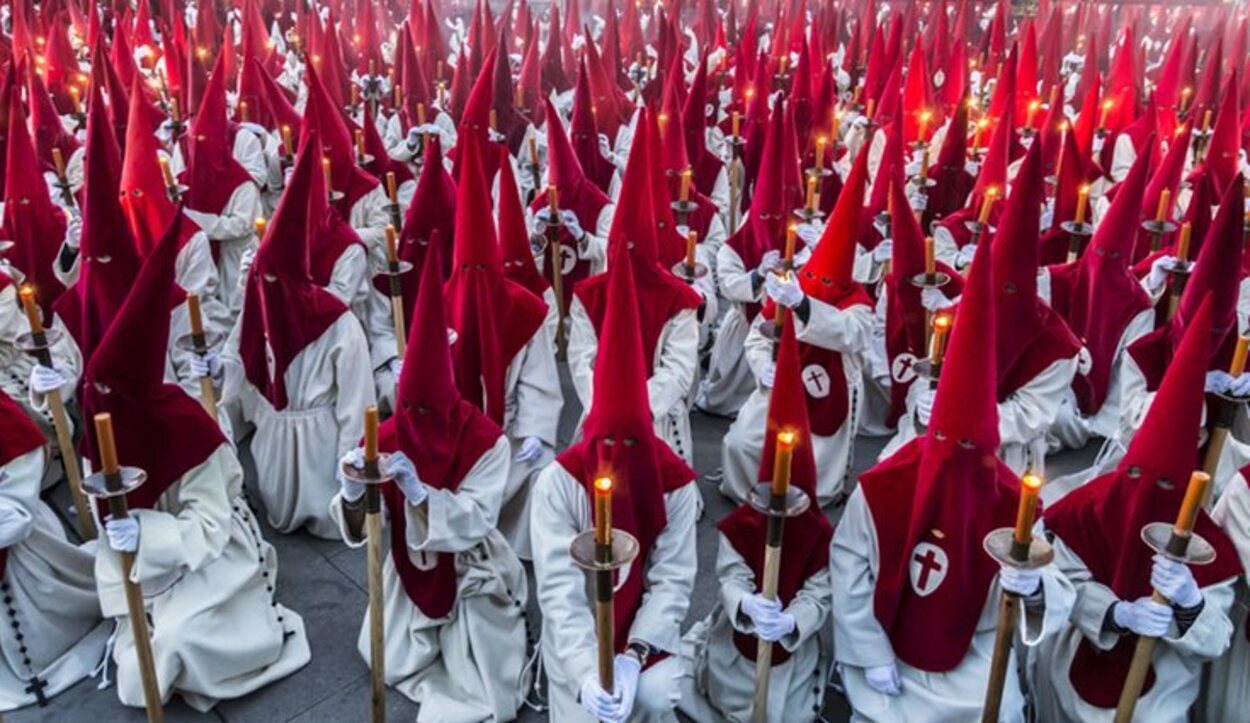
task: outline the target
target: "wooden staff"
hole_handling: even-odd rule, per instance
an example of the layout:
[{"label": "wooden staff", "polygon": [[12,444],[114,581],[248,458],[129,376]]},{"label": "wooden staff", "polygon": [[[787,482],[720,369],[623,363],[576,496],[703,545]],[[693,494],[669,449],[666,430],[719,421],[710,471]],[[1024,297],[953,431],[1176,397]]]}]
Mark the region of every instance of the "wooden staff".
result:
[{"label": "wooden staff", "polygon": [[378,431],[379,419],[377,407],[371,406],[365,410],[364,439],[364,476],[375,483],[367,484],[365,490],[365,518],[367,557],[371,691],[371,719],[373,723],[382,723],[385,719],[385,648],[382,570],[382,527],[380,489],[376,481],[381,478],[378,454]]},{"label": "wooden staff", "polygon": [[[1203,461],[1202,471],[1211,477],[1215,474],[1223,448],[1232,426],[1237,405],[1221,397],[1215,397],[1212,406],[1213,428]],[[1248,352],[1250,352],[1250,337],[1243,336],[1238,339],[1228,371],[1234,378],[1240,376],[1245,370]]]},{"label": "wooden staff", "polygon": [[398,358],[402,360],[405,356],[406,350],[406,328],[402,286],[400,275],[400,263],[398,255],[396,230],[394,226],[388,224],[385,228],[388,271],[388,289],[391,302],[394,331]]},{"label": "wooden staff", "polygon": [[[67,415],[59,389],[53,389],[45,395],[52,418],[58,445],[69,486],[80,530],[84,539],[95,539],[96,530],[82,485],[82,478]],[[53,368],[53,359],[36,301],[34,288],[28,285],[20,289],[19,294],[30,328],[37,362],[44,367]]]},{"label": "wooden staff", "polygon": [[[142,590],[131,578],[135,555],[131,552],[119,552],[123,584],[139,667],[147,715],[148,723],[161,723],[163,719],[162,701],[157,681]],[[119,493],[124,486],[118,461],[113,427],[110,413],[101,413],[94,416],[98,449],[106,488],[112,493]],[[115,494],[108,498],[109,515],[115,520],[127,519],[129,515],[127,500],[123,494]]]},{"label": "wooden staff", "polygon": [[61,148],[54,147],[51,151],[54,163],[55,171],[57,179],[57,185],[60,191],[63,203],[67,209],[76,209],[76,200],[74,196],[69,182],[67,176],[65,162]]},{"label": "wooden staff", "polygon": [[[203,325],[200,297],[195,293],[188,293],[186,298],[191,330],[191,338],[194,353],[202,357],[206,356],[208,352],[206,337]],[[200,376],[199,382],[201,394],[201,403],[213,419],[217,421],[217,410],[214,387],[211,375]]]},{"label": "wooden staff", "polygon": [[[995,641],[982,718],[982,723],[998,723],[1010,655],[1015,639],[1015,630],[1019,614],[1020,596],[1005,590],[1001,594]],[[1036,505],[1042,482],[1041,478],[1027,473],[1021,480],[1021,491],[1014,534],[1009,554],[1013,561],[1020,564],[1028,563],[1030,547],[1033,539],[1032,531],[1036,510]]]},{"label": "wooden staff", "polygon": [[397,179],[394,171],[388,171],[385,177],[387,193],[390,204],[389,212],[391,217],[391,225],[397,234],[403,226],[400,206],[397,193]]},{"label": "wooden staff", "polygon": [[600,687],[610,695],[614,693],[615,626],[614,603],[612,532],[612,499],[613,481],[611,477],[603,476],[594,479],[595,560],[603,566],[596,570],[594,579],[597,640],[598,673]]},{"label": "wooden staff", "polygon": [[[1209,492],[1211,476],[1205,472],[1195,471],[1191,476],[1182,505],[1175,521],[1171,535],[1166,547],[1166,554],[1173,559],[1184,559],[1186,555],[1198,514],[1202,507],[1202,501]],[[1115,713],[1114,723],[1130,723],[1150,667],[1156,638],[1141,636],[1138,640]],[[1150,600],[1158,604],[1171,605],[1169,601],[1155,589]]]},{"label": "wooden staff", "polygon": [[[777,434],[767,525],[763,577],[761,581],[761,596],[770,601],[777,600],[778,583],[781,560],[782,543],[790,481],[791,466],[796,436],[793,431],[785,430]],[[767,712],[772,660],[773,644],[760,638],[757,643],[753,711],[752,719],[756,723],[764,723],[767,719]]]},{"label": "wooden staff", "polygon": [[557,358],[563,360],[566,356],[567,341],[564,324],[567,311],[565,307],[561,244],[559,236],[559,221],[558,190],[553,184],[547,188],[549,213],[546,231],[550,255],[552,286],[557,308]]}]

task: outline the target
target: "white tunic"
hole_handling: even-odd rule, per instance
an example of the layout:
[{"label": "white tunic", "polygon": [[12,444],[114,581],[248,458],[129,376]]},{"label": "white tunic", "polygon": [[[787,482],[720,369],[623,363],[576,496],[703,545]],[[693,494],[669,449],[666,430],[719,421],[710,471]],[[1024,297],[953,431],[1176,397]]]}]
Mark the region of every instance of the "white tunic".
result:
[{"label": "white tunic", "polygon": [[[790,316],[794,321],[797,341],[841,353],[844,379],[829,383],[845,383],[847,390],[847,417],[837,432],[830,436],[812,435],[812,447],[818,472],[817,493],[819,504],[829,504],[845,493],[853,460],[855,437],[863,410],[863,369],[872,334],[872,311],[867,305],[858,304],[843,310],[809,297],[810,313],[805,323],[797,313]],[[746,501],[749,491],[758,481],[759,468],[764,446],[771,389],[757,387],[749,396],[727,434],[722,448],[723,476],[720,487],[722,493],[740,503]],[[759,331],[762,319],[756,319],[746,340],[745,358],[756,379],[765,365],[772,363],[774,342]],[[826,390],[808,389],[808,395],[814,395]]]},{"label": "white tunic", "polygon": [[[753,571],[723,534],[718,536],[717,575],[720,582],[720,604],[685,635],[687,659],[682,662],[693,669],[694,696],[682,699],[681,710],[695,720],[725,719],[734,723],[746,723],[752,720],[756,662],[742,656],[734,643],[734,634],[755,635],[754,625],[750,617],[740,611],[742,597],[757,592],[758,584]],[[816,720],[823,704],[824,686],[828,676],[831,652],[825,632],[828,621],[832,588],[830,572],[827,568],[806,580],[785,611],[795,617],[796,629],[775,644],[791,654],[789,660],[771,667],[768,718],[772,722]]]},{"label": "white tunic", "polygon": [[1238,473],[1233,478],[1213,510],[1212,517],[1228,536],[1236,549],[1244,573],[1235,584],[1236,604],[1229,610],[1233,631],[1229,650],[1212,663],[1204,684],[1203,696],[1198,709],[1208,721],[1233,721],[1250,709],[1250,643],[1247,639],[1247,606],[1250,602],[1250,590],[1247,586],[1244,571],[1250,569],[1250,489],[1244,476]]},{"label": "white tunic", "polygon": [[[693,392],[695,370],[698,364],[698,324],[695,309],[684,309],[666,321],[655,346],[652,374],[647,382],[647,391],[656,435],[665,441],[675,452],[689,463],[693,460],[693,444],[689,414],[689,400]],[[571,330],[568,347],[569,370],[583,410],[578,430],[593,404],[594,368],[598,350],[598,341],[596,331],[579,298],[575,296],[571,306]]]},{"label": "white tunic", "polygon": [[[1095,707],[1076,695],[1070,682],[1069,670],[1081,642],[1087,639],[1101,650],[1108,650],[1118,642],[1119,636],[1103,628],[1109,609],[1119,599],[1111,589],[1096,581],[1081,559],[1058,538],[1054,538],[1055,564],[1076,589],[1076,599],[1068,625],[1039,649],[1036,659],[1038,667],[1035,684],[1039,721],[1094,723],[1113,720],[1115,710]],[[1201,589],[1205,603],[1195,622],[1181,635],[1175,623],[1155,647],[1153,656],[1154,686],[1138,700],[1133,719],[1142,723],[1183,723],[1189,719],[1189,710],[1198,697],[1203,664],[1217,658],[1227,650],[1233,627],[1227,615],[1234,597],[1233,580]]]},{"label": "white tunic", "polygon": [[755,378],[745,359],[744,348],[752,320],[747,317],[746,304],[763,304],[763,285],[753,283],[753,269],[747,269],[738,253],[727,244],[722,244],[716,254],[716,278],[720,295],[729,302],[713,343],[707,373],[701,384],[698,406],[709,413],[734,417],[755,388]]},{"label": "white tunic", "polygon": [[[373,284],[373,273],[367,251],[360,244],[350,244],[335,262],[326,289],[350,308],[369,342],[369,355],[376,395],[382,408],[388,411],[393,410],[394,397],[397,380],[391,364],[398,356],[398,348],[395,340],[393,311],[389,297],[379,292]],[[405,325],[412,321],[405,318]]]},{"label": "white tunic", "polygon": [[0,639],[0,711],[8,711],[38,702],[31,685],[43,684],[42,694],[49,699],[89,676],[101,656],[112,625],[102,620],[93,574],[92,553],[70,543],[53,511],[38,498],[46,453],[43,447],[16,458],[0,468],[0,547],[8,554],[0,591],[4,600]]},{"label": "white tunic", "polygon": [[[981,603],[981,613],[968,653],[956,668],[942,673],[925,672],[897,661],[889,638],[875,616],[874,597],[880,562],[877,546],[877,532],[862,488],[853,492],[834,536],[831,554],[831,568],[834,582],[832,615],[834,626],[834,652],[848,698],[854,710],[852,721],[925,721],[929,723],[964,723],[980,718],[995,639],[1001,588],[996,577],[984,602],[969,600],[969,604]],[[1075,594],[1070,584],[1053,564],[1042,569],[1044,612],[1021,606],[1018,640],[1030,649],[1058,631],[1066,620]],[[869,687],[865,670],[896,661],[901,679],[901,695],[892,698]],[[999,721],[1017,723],[1024,721],[1024,701],[1018,676],[1007,675]],[[1015,649],[1007,670],[1017,670]]]},{"label": "white tunic", "polygon": [[[386,683],[421,705],[418,722],[511,720],[516,716],[528,687],[525,668],[526,628],[524,613],[528,590],[524,568],[494,526],[508,475],[510,448],[504,437],[478,459],[455,491],[429,489],[429,497],[419,505],[404,504],[408,553],[414,565],[423,566],[426,553],[454,553],[457,576],[456,600],[449,614],[436,620],[425,615],[409,598],[395,570],[390,546],[389,515],[395,513],[383,504],[383,600],[385,639]],[[329,508],[346,544],[358,548],[366,545],[362,531],[352,529],[343,510],[341,495],[336,495]],[[358,640],[358,650],[367,664],[370,655],[369,616],[366,609]]]},{"label": "white tunic", "polygon": [[[582,681],[597,669],[597,647],[590,577],[572,561],[568,548],[576,535],[593,528],[592,509],[584,486],[557,462],[548,466],[538,477],[531,494],[531,530],[538,601],[543,615],[541,650],[549,682],[550,720],[557,723],[588,723],[593,720],[576,701]],[[647,560],[636,561],[620,575],[644,574],[647,590],[627,637],[648,643],[657,652],[678,653],[681,644],[680,627],[687,613],[697,567],[695,528],[699,499],[695,485],[689,484],[665,495],[666,527],[658,536]],[[671,720],[680,695],[680,660],[672,656],[649,667],[640,677],[632,722]]]},{"label": "white tunic", "polygon": [[289,404],[280,411],[245,377],[238,350],[240,322],[225,351],[226,378],[222,400],[242,422],[251,422],[257,430],[250,444],[259,474],[259,490],[270,523],[281,532],[292,532],[304,526],[316,536],[332,539],[338,538],[338,528],[329,517],[329,502],[339,489],[335,469],[342,454],[357,447],[363,432],[363,410],[375,401],[364,338],[356,318],[346,312],[317,339],[294,357],[283,376]]},{"label": "white tunic", "polygon": [[[159,691],[166,702],[176,692],[194,709],[205,713],[221,699],[240,697],[296,672],[311,659],[302,618],[274,600],[278,558],[272,546],[264,540],[258,521],[242,496],[243,472],[229,444],[223,444],[198,466],[187,472],[163,494],[157,509],[131,510],[139,525],[139,542],[130,580],[141,585],[150,622],[151,642]],[[123,704],[136,707],[145,705],[121,574],[120,557],[106,544],[97,545],[95,570],[103,615],[118,618],[114,653],[118,696]]]}]

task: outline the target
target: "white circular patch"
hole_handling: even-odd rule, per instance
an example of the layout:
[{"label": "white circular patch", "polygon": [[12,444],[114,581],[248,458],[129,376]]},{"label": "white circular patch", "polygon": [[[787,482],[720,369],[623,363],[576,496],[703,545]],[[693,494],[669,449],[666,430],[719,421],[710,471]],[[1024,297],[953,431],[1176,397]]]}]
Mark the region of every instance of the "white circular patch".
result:
[{"label": "white circular patch", "polygon": [[1083,376],[1086,376],[1091,371],[1093,362],[1091,354],[1087,347],[1082,346],[1078,355],[1078,373]]},{"label": "white circular patch", "polygon": [[808,395],[816,399],[823,399],[831,393],[831,384],[829,375],[825,368],[817,364],[810,364],[803,369],[801,375],[802,381]]},{"label": "white circular patch", "polygon": [[907,384],[913,381],[917,376],[915,368],[917,361],[917,357],[909,353],[904,353],[896,356],[891,366],[891,376],[894,382],[900,384]]},{"label": "white circular patch", "polygon": [[562,244],[559,248],[561,260],[561,273],[566,275],[572,272],[577,262],[577,255],[575,250],[569,245]]},{"label": "white circular patch", "polygon": [[913,549],[909,562],[909,575],[912,588],[915,593],[922,597],[926,597],[936,590],[945,579],[949,567],[949,563],[946,553],[940,548],[928,542],[921,542]]}]

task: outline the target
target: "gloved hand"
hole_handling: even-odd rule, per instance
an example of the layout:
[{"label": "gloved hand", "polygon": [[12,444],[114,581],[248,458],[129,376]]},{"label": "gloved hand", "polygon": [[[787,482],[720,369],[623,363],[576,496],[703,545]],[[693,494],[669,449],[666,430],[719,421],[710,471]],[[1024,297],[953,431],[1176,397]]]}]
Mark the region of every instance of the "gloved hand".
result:
[{"label": "gloved hand", "polygon": [[979,174],[979,163],[972,161],[965,161],[965,172],[975,177]]},{"label": "gloved hand", "polygon": [[523,439],[520,448],[515,456],[515,461],[519,463],[527,463],[536,460],[541,456],[543,449],[543,444],[540,438],[530,436]]},{"label": "gloved hand", "polygon": [[140,532],[138,519],[131,517],[127,517],[123,519],[115,519],[110,516],[105,519],[105,530],[110,548],[118,552],[133,553],[137,551]]},{"label": "gloved hand", "polygon": [[768,296],[776,303],[792,309],[801,304],[805,296],[796,276],[792,274],[779,275],[775,274],[767,274],[765,282],[765,290]]},{"label": "gloved hand", "polygon": [[505,136],[494,128],[488,128],[488,138],[491,142],[498,143],[502,143],[506,140],[506,136]]},{"label": "gloved hand", "polygon": [[925,193],[916,192],[909,195],[908,200],[909,206],[913,212],[922,212],[927,209],[928,195]]},{"label": "gloved hand", "polygon": [[1153,261],[1149,272],[1146,279],[1147,285],[1152,291],[1156,291],[1164,287],[1167,281],[1170,272],[1176,269],[1178,265],[1178,260],[1173,256],[1164,255],[1158,258]]},{"label": "gloved hand", "polygon": [[768,360],[762,368],[758,376],[758,380],[762,387],[771,389],[774,386],[776,373],[776,364]]},{"label": "gloved hand", "polygon": [[82,218],[77,214],[66,212],[67,222],[65,237],[65,244],[72,250],[76,251],[80,248],[82,231]]},{"label": "gloved hand", "polygon": [[586,676],[582,682],[579,694],[579,702],[583,708],[598,721],[605,721],[612,723],[623,720],[621,700],[603,690],[599,683],[597,672],[592,672]]},{"label": "gloved hand", "polygon": [[758,637],[769,642],[776,642],[793,631],[796,625],[793,615],[784,612],[781,603],[776,600],[770,600],[758,594],[751,594],[743,597],[740,603],[740,611],[751,619],[755,627]]},{"label": "gloved hand", "polygon": [[605,134],[599,134],[598,139],[598,148],[601,156],[615,165],[619,165],[619,158],[612,148],[608,138]]},{"label": "gloved hand", "polygon": [[1250,396],[1250,374],[1243,373],[1243,374],[1233,379],[1228,393],[1232,396],[1237,397],[1245,397]]},{"label": "gloved hand", "polygon": [[1174,604],[1183,608],[1192,608],[1201,603],[1203,597],[1189,566],[1156,553],[1153,558],[1151,581],[1152,587]]},{"label": "gloved hand", "polygon": [[968,244],[959,249],[956,255],[955,264],[958,269],[962,269],[971,264],[975,256],[976,250],[976,244]]},{"label": "gloved hand", "polygon": [[217,379],[221,377],[223,369],[223,364],[218,353],[210,351],[204,355],[195,354],[190,357],[188,364],[192,375],[197,378],[206,377]]},{"label": "gloved hand", "polygon": [[560,212],[562,223],[573,239],[580,241],[584,238],[585,233],[575,213],[569,209],[565,209]]},{"label": "gloved hand", "polygon": [[1230,390],[1234,381],[1230,374],[1222,370],[1212,370],[1207,372],[1205,379],[1205,392],[1211,394],[1227,394]]},{"label": "gloved hand", "polygon": [[1024,570],[1007,565],[1002,565],[1000,569],[1000,584],[1004,590],[1022,597],[1029,597],[1037,592],[1041,584],[1041,571],[1038,569]]},{"label": "gloved hand", "polygon": [[289,187],[294,168],[294,166],[286,168],[283,172],[283,188]]},{"label": "gloved hand", "polygon": [[69,381],[62,370],[43,366],[39,363],[32,367],[29,381],[30,387],[36,394],[43,395],[55,390],[60,390],[69,385]]},{"label": "gloved hand", "polygon": [[641,662],[632,655],[617,654],[614,661],[614,692],[620,706],[619,720],[623,721],[629,718],[635,703],[638,684],[641,672]]},{"label": "gloved hand", "polygon": [[759,265],[756,270],[759,275],[765,277],[771,272],[780,269],[782,264],[780,252],[776,250],[769,250],[763,256]]},{"label": "gloved hand", "polygon": [[388,366],[393,376],[398,381],[401,376],[403,367],[403,360],[399,358],[395,358],[388,362]]},{"label": "gloved hand", "polygon": [[408,132],[405,143],[410,151],[415,151],[421,144],[423,135],[421,131],[418,127],[412,127]]},{"label": "gloved hand", "polygon": [[892,239],[887,238],[880,241],[871,253],[873,262],[877,264],[882,264],[892,259]]},{"label": "gloved hand", "polygon": [[867,668],[865,672],[866,681],[871,688],[879,693],[893,697],[901,694],[901,681],[896,663],[892,662],[886,665]]},{"label": "gloved hand", "polygon": [[349,503],[354,503],[364,495],[366,485],[347,478],[343,473],[342,468],[348,466],[355,468],[363,468],[364,460],[364,452],[362,448],[356,448],[348,451],[340,459],[335,473],[340,485],[342,498]]},{"label": "gloved hand", "polygon": [[823,227],[817,223],[810,222],[799,224],[796,228],[796,234],[801,241],[808,247],[814,247],[818,244],[823,233]]},{"label": "gloved hand", "polygon": [[1119,626],[1141,636],[1150,637],[1161,637],[1167,633],[1173,618],[1173,612],[1171,606],[1156,603],[1146,596],[1132,602],[1120,601],[1113,605],[1113,620]]},{"label": "gloved hand", "polygon": [[936,395],[936,391],[925,386],[921,389],[917,400],[916,413],[916,418],[919,423],[926,427],[930,424]]},{"label": "gloved hand", "polygon": [[425,501],[428,496],[428,490],[421,480],[411,460],[402,452],[397,451],[391,454],[385,461],[380,471],[385,475],[393,477],[410,504],[418,505]]},{"label": "gloved hand", "polygon": [[922,289],[921,296],[921,302],[924,309],[933,312],[941,311],[949,308],[955,305],[958,301],[958,297],[953,300],[948,298],[940,289],[929,287]]}]

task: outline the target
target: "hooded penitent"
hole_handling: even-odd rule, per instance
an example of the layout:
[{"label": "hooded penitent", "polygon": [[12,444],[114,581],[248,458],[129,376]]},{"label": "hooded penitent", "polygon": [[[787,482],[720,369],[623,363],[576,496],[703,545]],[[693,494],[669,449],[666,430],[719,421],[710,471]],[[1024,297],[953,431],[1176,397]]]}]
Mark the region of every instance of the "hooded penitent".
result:
[{"label": "hooded penitent", "polygon": [[[606,292],[606,311],[601,329],[594,371],[593,403],[583,424],[581,440],[557,457],[557,461],[582,487],[592,500],[594,479],[606,475],[612,477],[612,526],[631,534],[640,542],[638,561],[647,561],[654,544],[667,525],[664,495],[690,483],[697,475],[654,432],[648,398],[646,369],[638,315],[639,297],[634,287],[631,254],[620,253],[611,261],[620,272],[609,275]],[[639,567],[626,577],[615,595],[615,639],[618,653],[628,644],[628,632],[645,595],[645,571]]]},{"label": "hooded penitent", "polygon": [[185,197],[186,207],[208,214],[220,214],[240,185],[253,181],[250,175],[235,159],[233,153],[233,140],[237,129],[228,121],[225,86],[224,60],[219,58],[205,91],[202,102],[189,131],[190,148],[189,167],[186,175],[188,190]]},{"label": "hooded penitent", "polygon": [[[444,279],[450,275],[457,189],[455,181],[444,165],[441,143],[437,134],[431,134],[426,138],[423,164],[412,199],[405,216],[400,238],[399,256],[403,260],[412,263],[415,268],[421,268],[426,251],[437,236]],[[403,281],[406,312],[410,312],[415,299],[416,274],[410,273],[400,277]],[[378,289],[386,294],[387,282],[384,278],[374,281]]]},{"label": "hooded penitent", "polygon": [[1072,385],[1081,412],[1088,415],[1098,412],[1108,397],[1117,351],[1125,329],[1134,318],[1153,304],[1131,271],[1132,252],[1140,222],[1140,198],[1144,187],[1151,154],[1139,156],[1122,185],[1122,189],[1099,225],[1084,255],[1076,262],[1049,268],[1052,309],[1062,317],[1090,354],[1091,364],[1088,372],[1075,376]]},{"label": "hooded penitent", "polygon": [[456,212],[457,233],[452,274],[445,287],[448,323],[458,336],[452,354],[456,379],[462,398],[480,408],[497,424],[503,425],[505,416],[507,371],[514,358],[528,344],[545,320],[548,310],[543,300],[505,276],[491,205],[490,193],[479,156],[482,147],[477,144],[463,146]]},{"label": "hooded penitent", "polygon": [[247,381],[279,411],[288,405],[285,374],[292,361],[307,347],[317,341],[343,314],[350,313],[347,307],[329,292],[318,286],[310,277],[310,238],[316,229],[308,214],[314,174],[321,174],[318,136],[309,132],[305,137],[288,186],[268,227],[246,281],[244,305],[240,321],[239,351]]},{"label": "hooded penitent", "polygon": [[[179,387],[165,382],[169,338],[170,308],[184,296],[174,281],[176,260],[181,236],[181,217],[175,221],[148,256],[125,301],[85,368],[82,394],[84,419],[92,419],[97,413],[111,414],[120,464],[138,467],[148,474],[146,483],[126,496],[131,508],[153,508],[166,490],[190,470],[200,465],[226,441],[219,427],[199,403]],[[85,445],[98,470],[100,458],[93,424],[88,424]]]},{"label": "hooded penitent", "polygon": [[308,95],[303,118],[301,145],[306,143],[306,137],[315,132],[320,141],[320,152],[329,162],[331,169],[331,183],[333,190],[344,195],[334,205],[346,218],[358,201],[378,186],[379,181],[358,166],[352,134],[342,111],[333,101],[313,64],[308,64],[307,72]]},{"label": "hooded penitent", "polygon": [[[600,153],[600,138],[597,123],[597,115],[592,104],[591,94],[585,61],[580,63],[573,100],[573,106],[568,133],[568,142],[578,162],[588,178],[600,190],[605,193],[609,192],[612,179],[616,173],[616,166]],[[548,113],[548,119],[554,118]]]},{"label": "hooded penitent", "polygon": [[499,185],[500,193],[496,223],[500,241],[504,273],[507,278],[519,284],[541,299],[550,286],[538,270],[522,203],[511,164],[501,157],[508,151],[501,148],[500,177]]},{"label": "hooded penitent", "polygon": [[[433,489],[455,491],[481,456],[491,449],[503,431],[472,404],[462,399],[456,386],[443,307],[439,253],[436,246],[426,255],[409,337],[417,342],[408,345],[397,389],[396,414],[379,427],[379,449],[384,452],[401,451],[410,458],[422,482]],[[445,616],[455,603],[457,572],[453,553],[437,553],[435,565],[428,569],[418,569],[407,552],[405,497],[393,482],[382,489],[390,517],[392,560],[403,588],[412,602],[431,620]]]},{"label": "hooded penitent", "polygon": [[[140,255],[145,258],[163,236],[165,231],[181,213],[170,198],[159,162],[159,144],[148,110],[150,103],[137,81],[130,97],[130,110],[126,129],[127,137],[120,181],[120,200]],[[194,223],[187,222],[180,225],[183,235],[180,245],[198,230]]]},{"label": "hooded penitent", "polygon": [[[1213,305],[1209,294],[1194,315],[1173,357],[1147,415],[1117,469],[1069,493],[1045,515],[1046,526],[1086,565],[1094,582],[1106,586],[1120,600],[1134,600],[1151,595],[1152,550],[1140,540],[1144,524],[1175,521],[1189,478],[1198,465],[1199,432],[1204,406],[1203,390],[1212,336]],[[1076,693],[1092,706],[1115,708],[1138,638],[1127,633],[1110,650],[1102,651],[1083,638],[1068,673]],[[1200,511],[1195,532],[1216,547],[1214,564],[1191,567],[1200,588],[1237,576],[1240,572],[1235,549],[1204,511]],[[1143,692],[1148,692],[1154,681],[1153,670],[1148,674]]]}]

